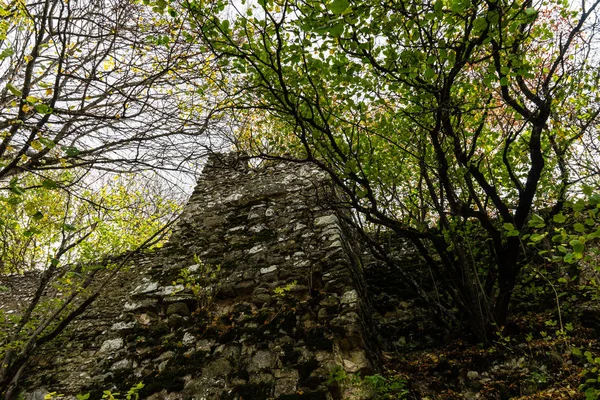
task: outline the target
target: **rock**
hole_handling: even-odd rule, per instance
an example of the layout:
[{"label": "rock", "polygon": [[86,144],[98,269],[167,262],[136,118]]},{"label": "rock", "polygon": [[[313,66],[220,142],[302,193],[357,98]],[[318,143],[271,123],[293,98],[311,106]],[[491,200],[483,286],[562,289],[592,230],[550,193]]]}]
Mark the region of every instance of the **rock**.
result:
[{"label": "rock", "polygon": [[344,305],[350,305],[355,304],[358,300],[358,294],[356,290],[351,290],[344,293],[341,299],[341,304]]},{"label": "rock", "polygon": [[131,369],[133,365],[132,361],[127,359],[123,359],[123,360],[118,361],[113,364],[110,369],[113,371]]},{"label": "rock", "polygon": [[168,316],[177,314],[178,315],[185,316],[189,316],[190,312],[188,307],[186,303],[178,302],[177,303],[173,303],[168,306],[166,311],[166,315]]},{"label": "rock", "polygon": [[356,350],[347,353],[343,355],[343,366],[345,371],[349,373],[353,373],[364,372],[370,370],[370,364],[368,360],[364,351],[360,350]]},{"label": "rock", "polygon": [[178,314],[174,314],[169,317],[167,321],[167,325],[172,328],[177,328],[182,326],[185,321],[184,317]]},{"label": "rock", "polygon": [[156,362],[161,361],[168,360],[174,357],[175,353],[172,351],[168,351],[166,352],[165,352],[160,355],[155,359],[153,360]]},{"label": "rock", "polygon": [[210,362],[207,366],[202,369],[202,377],[206,379],[210,379],[215,378],[224,379],[232,372],[232,367],[230,363],[225,358],[221,358],[214,361]]},{"label": "rock", "polygon": [[112,353],[121,348],[122,348],[124,343],[122,338],[115,338],[117,339],[112,339],[104,341],[101,346],[99,352],[102,353]]},{"label": "rock", "polygon": [[32,393],[27,393],[25,396],[25,400],[44,400],[46,399],[49,392],[46,390],[42,388],[34,390]]},{"label": "rock", "polygon": [[133,321],[129,322],[118,322],[114,324],[111,326],[111,330],[116,330],[120,331],[133,329],[135,326],[135,322]]},{"label": "rock", "polygon": [[330,225],[339,224],[339,221],[336,215],[328,215],[320,217],[316,218],[314,222],[315,226],[319,226]]},{"label": "rock", "polygon": [[329,315],[326,308],[320,308],[317,316],[319,321],[327,319]]},{"label": "rock", "polygon": [[479,373],[476,371],[468,371],[467,374],[467,378],[471,380],[475,380],[479,377]]},{"label": "rock", "polygon": [[270,272],[274,272],[279,268],[275,265],[272,265],[272,266],[260,269],[260,273],[264,275],[265,274],[272,273]]},{"label": "rock", "polygon": [[215,343],[214,341],[203,339],[205,340],[199,340],[196,344],[196,349],[198,352],[209,353],[211,352],[212,347]]},{"label": "rock", "polygon": [[182,340],[182,344],[185,346],[190,346],[194,344],[195,342],[195,337],[191,334],[188,332],[186,332],[183,337]]},{"label": "rock", "polygon": [[250,372],[254,372],[267,369],[271,369],[274,363],[275,359],[273,354],[269,351],[263,350],[259,350],[261,351],[257,351],[250,361],[247,370]]}]

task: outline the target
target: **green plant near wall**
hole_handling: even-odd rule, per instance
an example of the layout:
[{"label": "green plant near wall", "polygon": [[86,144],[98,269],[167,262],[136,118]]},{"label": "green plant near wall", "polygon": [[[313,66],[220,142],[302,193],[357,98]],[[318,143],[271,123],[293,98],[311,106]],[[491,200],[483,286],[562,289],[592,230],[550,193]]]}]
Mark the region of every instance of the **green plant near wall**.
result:
[{"label": "green plant near wall", "polygon": [[379,374],[368,375],[361,378],[360,374],[349,374],[339,365],[337,365],[329,371],[328,380],[325,382],[329,385],[341,385],[348,384],[352,386],[359,387],[371,393],[379,400],[398,400],[407,399],[409,394],[408,383],[405,377],[398,375],[388,375],[386,376]]},{"label": "green plant near wall", "polygon": [[[101,399],[114,400],[140,400],[139,391],[145,387],[145,383],[140,382],[130,387],[126,393],[122,394],[118,392],[113,392],[110,390],[104,390]],[[65,395],[55,392],[51,392],[44,395],[44,400],[60,399],[65,398]],[[90,400],[90,393],[85,393],[83,394],[77,394],[75,397],[79,400]]]},{"label": "green plant near wall", "polygon": [[581,377],[583,382],[579,385],[579,390],[585,394],[587,400],[596,400],[600,398],[600,357],[595,356],[590,350],[584,351],[576,347],[571,350],[572,355],[581,358],[587,362],[581,372]]},{"label": "green plant near wall", "polygon": [[407,380],[403,376],[393,375],[387,377],[377,374],[365,376],[363,379],[363,385],[369,386],[375,393],[378,399],[406,399],[409,393]]},{"label": "green plant near wall", "polygon": [[179,277],[172,285],[180,284],[193,293],[194,297],[197,301],[197,305],[199,309],[208,308],[212,303],[220,288],[219,275],[221,268],[220,264],[214,265],[204,263],[199,256],[194,255],[195,268],[185,268],[181,270]]}]

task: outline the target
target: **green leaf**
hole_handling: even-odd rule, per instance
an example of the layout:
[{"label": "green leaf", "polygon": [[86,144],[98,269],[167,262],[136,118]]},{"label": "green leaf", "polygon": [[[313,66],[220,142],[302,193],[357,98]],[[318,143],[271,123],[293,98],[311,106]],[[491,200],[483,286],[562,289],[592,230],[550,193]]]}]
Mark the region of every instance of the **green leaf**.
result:
[{"label": "green leaf", "polygon": [[55,181],[48,179],[44,179],[41,184],[43,188],[48,189],[54,189],[58,187],[57,183]]},{"label": "green leaf", "polygon": [[31,228],[23,232],[23,236],[28,237],[30,237],[41,232],[41,231],[35,228]]},{"label": "green leaf", "polygon": [[36,213],[31,216],[33,220],[37,220],[36,221],[40,220],[44,218],[44,214],[40,211],[37,211]]},{"label": "green leaf", "polygon": [[544,219],[540,216],[536,214],[533,214],[533,215],[529,222],[528,223],[529,226],[536,228],[541,228],[545,227],[545,223]]},{"label": "green leaf", "polygon": [[62,150],[65,151],[66,155],[69,157],[75,157],[79,154],[79,150],[75,147],[71,146],[61,146]]},{"label": "green leaf", "polygon": [[516,230],[515,229],[515,228],[513,224],[511,223],[504,223],[503,226],[504,229],[508,231]]},{"label": "green leaf", "polygon": [[563,223],[566,221],[566,217],[561,213],[560,214],[554,215],[553,220],[556,223],[562,224]]},{"label": "green leaf", "polygon": [[24,189],[18,186],[18,178],[14,177],[16,178],[11,179],[10,183],[9,184],[9,190],[13,193],[20,196],[21,195],[25,194],[25,193]]},{"label": "green leaf", "polygon": [[343,13],[350,5],[349,1],[347,0],[334,0],[328,7],[328,8],[333,14],[337,14],[338,15]]},{"label": "green leaf", "polygon": [[585,231],[585,226],[581,223],[577,223],[573,225],[573,229],[577,232],[580,233],[584,233]]},{"label": "green leaf", "polygon": [[524,10],[525,14],[529,17],[533,17],[537,16],[537,12],[538,13],[536,9],[532,7],[530,7]]},{"label": "green leaf", "polygon": [[542,240],[547,234],[548,233],[540,234],[535,233],[531,235],[530,238],[533,242],[538,242]]},{"label": "green leaf", "polygon": [[574,239],[576,240],[573,240],[569,243],[572,247],[574,252],[579,254],[583,253],[584,249],[584,244],[579,241],[580,240]]},{"label": "green leaf", "polygon": [[38,139],[40,143],[41,143],[46,147],[49,149],[51,149],[55,147],[56,145],[56,143],[48,138],[41,137]]},{"label": "green leaf", "polygon": [[340,22],[334,25],[329,29],[329,33],[334,37],[340,37],[343,33],[345,25],[344,22]]},{"label": "green leaf", "polygon": [[73,232],[77,230],[77,227],[71,224],[67,224],[67,223],[63,224],[63,230],[70,232]]},{"label": "green leaf", "polygon": [[19,90],[14,86],[10,83],[9,82],[6,86],[7,89],[14,95],[21,98],[22,92]]},{"label": "green leaf", "polygon": [[572,209],[575,211],[580,211],[584,210],[586,205],[584,201],[581,199],[577,200],[572,206]]},{"label": "green leaf", "polygon": [[500,85],[503,86],[508,86],[509,82],[507,77],[505,76],[500,79]]},{"label": "green leaf", "polygon": [[11,47],[4,49],[0,54],[0,59],[4,59],[13,55],[15,52]]},{"label": "green leaf", "polygon": [[45,104],[41,103],[35,105],[35,110],[40,113],[43,114],[51,114],[53,111],[53,109],[49,106]]},{"label": "green leaf", "polygon": [[431,68],[429,68],[425,70],[424,74],[427,79],[432,79],[435,75],[435,71]]}]

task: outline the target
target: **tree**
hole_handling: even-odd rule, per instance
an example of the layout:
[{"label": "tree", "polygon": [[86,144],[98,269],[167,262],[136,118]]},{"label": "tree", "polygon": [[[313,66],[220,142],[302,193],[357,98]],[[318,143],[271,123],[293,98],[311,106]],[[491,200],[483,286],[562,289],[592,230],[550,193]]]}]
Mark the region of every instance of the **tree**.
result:
[{"label": "tree", "polygon": [[512,293],[527,259],[521,237],[531,225],[539,225],[545,216],[556,215],[580,182],[572,177],[575,154],[581,154],[580,140],[593,140],[585,146],[596,146],[600,107],[595,89],[600,81],[597,55],[593,46],[598,26],[598,1],[584,2],[574,11],[565,1],[447,0],[366,2],[358,0],[311,1],[261,0],[258,5],[221,1],[207,2],[187,0],[184,5],[193,18],[192,27],[200,42],[208,46],[230,77],[230,93],[239,93],[230,106],[250,121],[239,130],[238,142],[255,154],[316,163],[327,172],[365,220],[387,228],[414,244],[448,298],[439,300],[462,310],[477,337],[486,341],[506,322]]},{"label": "tree", "polygon": [[[196,170],[210,143],[207,132],[217,133],[223,128],[218,99],[209,89],[214,73],[209,55],[205,56],[182,28],[187,21],[169,8],[169,18],[152,12],[146,5],[133,0],[79,1],[43,0],[39,2],[14,1],[0,4],[0,195],[0,273],[21,273],[26,270],[39,270],[40,283],[21,315],[6,319],[0,312],[0,394],[11,399],[30,358],[39,346],[57,336],[96,299],[115,273],[126,264],[128,255],[146,248],[163,237],[173,222],[174,205],[142,187],[140,176],[126,177],[122,173],[146,171],[155,175],[172,171],[185,174]],[[124,255],[115,270],[100,275],[94,265],[105,266],[107,257]],[[60,287],[58,299],[48,300],[42,295],[52,285]],[[110,172],[120,180],[107,183],[96,180],[103,172]]]},{"label": "tree", "polygon": [[220,129],[220,118],[215,118],[217,98],[200,93],[211,75],[210,62],[182,32],[183,18],[169,19],[152,13],[145,5],[129,0],[108,0],[75,2],[45,0],[40,2],[15,1],[0,6],[0,80],[4,83],[0,89],[0,183],[25,172],[82,167],[132,172],[147,169],[180,170],[194,170],[198,161],[205,153],[208,131]]},{"label": "tree", "polygon": [[[116,179],[101,186],[96,184],[86,189],[73,185],[68,189],[40,187],[26,190],[22,193],[8,193],[0,196],[0,273],[38,272],[39,281],[31,299],[19,314],[6,314],[0,309],[0,394],[7,399],[13,399],[21,377],[32,356],[39,347],[58,336],[70,323],[87,309],[111,282],[113,278],[137,252],[150,249],[154,245],[161,244],[176,218],[178,205],[149,191],[140,182],[140,176]],[[77,182],[76,169],[61,173],[60,181]],[[25,180],[36,178],[29,176]]]}]

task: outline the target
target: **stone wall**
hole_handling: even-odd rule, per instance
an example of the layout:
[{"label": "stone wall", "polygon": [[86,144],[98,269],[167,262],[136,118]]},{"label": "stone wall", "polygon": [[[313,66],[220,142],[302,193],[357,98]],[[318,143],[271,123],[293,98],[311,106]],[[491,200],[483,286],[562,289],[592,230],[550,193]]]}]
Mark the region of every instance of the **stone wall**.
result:
[{"label": "stone wall", "polygon": [[360,255],[363,250],[340,214],[329,205],[334,191],[326,176],[308,164],[269,163],[258,168],[249,168],[245,160],[230,155],[211,157],[168,244],[153,254],[137,258],[128,269],[121,271],[111,288],[60,338],[41,350],[24,382],[32,399],[47,391],[71,394],[90,392],[92,398],[100,398],[101,390],[117,388],[123,390],[139,382],[145,383],[142,398],[163,399],[311,399],[366,398],[368,394],[330,379],[333,371],[370,373],[377,354]]}]

